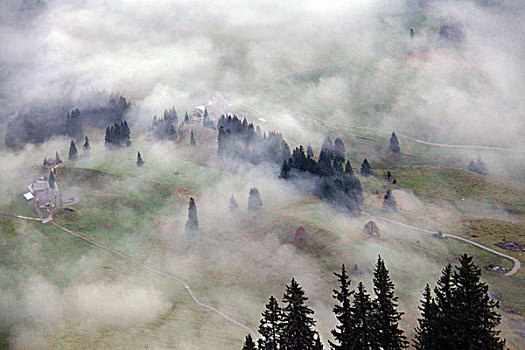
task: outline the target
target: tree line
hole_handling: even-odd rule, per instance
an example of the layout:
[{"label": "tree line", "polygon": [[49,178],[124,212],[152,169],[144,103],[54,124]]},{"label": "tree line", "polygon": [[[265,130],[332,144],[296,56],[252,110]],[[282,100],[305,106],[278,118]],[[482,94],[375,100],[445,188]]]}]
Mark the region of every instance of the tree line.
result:
[{"label": "tree line", "polygon": [[[433,296],[429,285],[426,285],[420,307],[421,313],[412,346],[419,350],[472,349],[500,350],[505,348],[505,340],[499,336],[500,332],[496,328],[500,322],[500,315],[495,311],[499,306],[498,302],[491,300],[488,294],[488,286],[480,280],[481,272],[470,256],[464,254],[459,257],[459,265],[454,268],[449,264],[444,268],[435,288]],[[367,291],[362,282],[357,285],[357,289],[350,290],[351,281],[346,268],[343,264],[340,273],[334,273],[340,285],[333,291],[334,304],[333,311],[338,323],[331,332],[335,341],[327,341],[331,350],[398,350],[407,348],[409,343],[398,323],[404,314],[398,310],[398,298],[383,259],[379,256],[373,273],[373,296]],[[258,329],[259,339],[255,340],[249,335],[245,339],[243,350],[316,350],[324,348],[318,332],[315,328],[314,312],[307,304],[308,297],[294,278],[285,290],[281,306],[275,297],[271,296],[262,314]]]}]

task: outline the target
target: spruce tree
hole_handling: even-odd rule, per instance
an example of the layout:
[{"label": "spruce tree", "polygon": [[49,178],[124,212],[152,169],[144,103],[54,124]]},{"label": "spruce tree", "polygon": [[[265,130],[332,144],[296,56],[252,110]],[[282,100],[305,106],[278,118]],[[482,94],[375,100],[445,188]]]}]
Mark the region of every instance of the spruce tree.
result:
[{"label": "spruce tree", "polygon": [[197,208],[193,197],[191,197],[189,201],[188,210],[188,219],[185,225],[185,231],[186,235],[190,238],[192,238],[198,233],[199,229],[197,213]]},{"label": "spruce tree", "polygon": [[271,296],[265,309],[263,312],[258,331],[261,336],[258,342],[258,350],[279,350],[282,339],[282,324],[283,312],[275,298]]},{"label": "spruce tree", "polygon": [[89,152],[90,150],[90,145],[89,140],[87,135],[85,135],[85,139],[84,139],[85,141],[83,147],[84,152]]},{"label": "spruce tree", "polygon": [[232,194],[229,201],[229,209],[231,213],[237,212],[239,207],[237,201],[235,199],[233,194]]},{"label": "spruce tree", "polygon": [[391,152],[396,153],[400,153],[400,147],[398,138],[394,131],[392,132],[390,140],[389,149]]},{"label": "spruce tree", "polygon": [[184,119],[184,123],[187,123],[185,124],[189,123],[189,119],[190,120],[188,112],[186,112],[185,115]]},{"label": "spruce tree", "polygon": [[333,350],[348,350],[352,348],[351,345],[353,325],[353,311],[350,297],[355,292],[350,290],[350,279],[347,273],[345,265],[342,265],[341,274],[335,273],[335,275],[338,279],[340,285],[339,290],[333,290],[333,296],[337,303],[332,310],[334,312],[338,321],[338,325],[331,332],[335,339],[335,342],[328,341]]},{"label": "spruce tree", "polygon": [[289,178],[289,173],[291,169],[291,166],[289,162],[285,160],[282,165],[281,168],[279,177],[285,179]]},{"label": "spruce tree", "polygon": [[58,164],[62,163],[62,161],[59,155],[58,151],[56,151],[55,160],[56,163]]},{"label": "spruce tree", "polygon": [[142,159],[140,151],[138,151],[137,156],[137,162],[136,160],[137,166],[141,167],[144,163],[143,159]]},{"label": "spruce tree", "polygon": [[380,349],[377,339],[378,333],[378,329],[375,318],[373,314],[374,309],[369,295],[366,291],[362,282],[360,282],[357,291],[354,295],[354,299],[352,305],[353,313],[351,321],[351,330],[349,340],[351,345],[350,349],[357,350],[361,350]]},{"label": "spruce tree", "polygon": [[421,317],[418,321],[418,326],[415,330],[415,335],[413,343],[416,350],[427,350],[436,349],[436,334],[435,319],[437,316],[437,306],[431,292],[430,286],[427,283],[423,296],[423,300],[421,300],[421,306],[418,307],[421,312]]},{"label": "spruce tree", "polygon": [[369,176],[373,175],[373,172],[369,163],[367,159],[365,158],[361,166],[361,175],[366,177]]},{"label": "spruce tree", "polygon": [[405,349],[407,345],[406,337],[402,334],[404,333],[399,327],[399,322],[403,314],[397,311],[397,302],[398,298],[394,294],[394,285],[389,276],[389,274],[381,257],[379,255],[373,277],[375,297],[373,301],[375,322],[377,322],[378,331],[376,336],[379,346],[384,349],[397,350]]},{"label": "spruce tree", "polygon": [[499,303],[489,298],[488,291],[488,285],[480,280],[481,274],[481,270],[473,262],[473,258],[464,253],[459,259],[460,265],[456,267],[452,277],[451,309],[450,316],[450,320],[452,321],[451,334],[449,346],[460,349],[485,349],[489,350],[504,349],[506,342],[499,337],[500,332],[494,329],[500,324],[501,316],[494,310],[499,307]]},{"label": "spruce tree", "polygon": [[394,197],[393,196],[391,189],[388,189],[387,192],[384,197],[383,205],[383,209],[388,212],[396,212],[397,210],[397,204]]},{"label": "spruce tree", "polygon": [[69,159],[70,161],[74,161],[78,160],[78,152],[74,141],[72,140],[70,144],[69,153]]},{"label": "spruce tree", "polygon": [[256,350],[256,347],[252,337],[250,336],[252,335],[247,335],[249,336],[246,336],[244,344],[242,350]]},{"label": "spruce tree", "polygon": [[56,179],[53,171],[51,169],[48,181],[50,189],[51,188],[55,188]]},{"label": "spruce tree", "polygon": [[45,159],[44,157],[43,166],[43,167],[47,167],[49,164],[46,157]]},{"label": "spruce tree", "polygon": [[334,159],[340,161],[342,164],[345,160],[345,146],[343,142],[340,138],[336,138],[334,142]]},{"label": "spruce tree", "polygon": [[310,144],[307,147],[307,152],[306,150],[307,157],[313,158],[314,157],[314,153],[312,148]]},{"label": "spruce tree", "polygon": [[286,291],[283,300],[284,305],[283,309],[282,334],[282,339],[281,348],[288,350],[310,350],[315,349],[316,341],[315,320],[310,316],[315,312],[306,305],[307,298],[303,290],[293,278],[290,284],[286,286]]},{"label": "spruce tree", "polygon": [[190,145],[192,146],[196,146],[196,142],[195,138],[194,133],[192,130],[190,133]]},{"label": "spruce tree", "polygon": [[251,188],[249,193],[248,204],[248,210],[253,211],[260,209],[263,205],[259,192],[257,188]]}]

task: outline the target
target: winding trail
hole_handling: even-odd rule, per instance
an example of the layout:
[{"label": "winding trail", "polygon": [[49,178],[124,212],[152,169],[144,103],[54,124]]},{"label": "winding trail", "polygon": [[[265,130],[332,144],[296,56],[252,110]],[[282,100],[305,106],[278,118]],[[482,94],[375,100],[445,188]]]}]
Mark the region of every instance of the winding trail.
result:
[{"label": "winding trail", "polygon": [[183,286],[196,304],[215,313],[227,321],[242,328],[250,333],[254,339],[258,338],[254,331],[244,324],[236,320],[217,309],[200,301],[196,296],[189,285],[179,278],[144,264],[114,249],[89,239],[52,221],[51,220],[50,224],[71,235],[87,243],[113,254],[131,263],[139,266],[153,273],[178,282]]},{"label": "winding trail", "polygon": [[[514,265],[510,271],[505,274],[505,276],[511,276],[518,272],[521,267],[521,262],[515,258],[485,246],[479,243],[451,234],[444,234],[444,237],[449,237],[475,246],[479,248],[512,261]],[[383,217],[375,216],[367,212],[362,211],[361,213],[373,218],[392,223],[412,229],[418,231],[434,234],[439,234],[439,232],[430,230],[424,229],[398,221]]]}]

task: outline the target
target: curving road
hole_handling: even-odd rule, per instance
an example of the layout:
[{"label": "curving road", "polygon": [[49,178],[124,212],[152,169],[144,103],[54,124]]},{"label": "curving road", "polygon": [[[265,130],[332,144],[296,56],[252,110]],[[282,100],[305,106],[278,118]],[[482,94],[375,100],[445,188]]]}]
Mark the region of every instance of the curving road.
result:
[{"label": "curving road", "polygon": [[[465,238],[450,234],[444,234],[445,237],[449,237],[475,246],[479,248],[512,261],[514,265],[510,271],[505,274],[505,276],[511,276],[518,272],[521,267],[521,262],[515,258],[485,246],[479,243],[469,240]],[[383,217],[374,216],[367,212],[362,211],[361,213],[373,218],[392,223],[409,228],[415,230],[428,233],[435,234],[439,234],[439,232],[420,228],[415,226],[404,223],[398,221]]]}]

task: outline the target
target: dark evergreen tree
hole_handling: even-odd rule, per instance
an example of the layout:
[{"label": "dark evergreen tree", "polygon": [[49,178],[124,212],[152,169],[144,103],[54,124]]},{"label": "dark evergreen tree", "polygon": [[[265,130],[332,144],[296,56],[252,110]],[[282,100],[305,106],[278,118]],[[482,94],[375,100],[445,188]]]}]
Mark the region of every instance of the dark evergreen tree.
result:
[{"label": "dark evergreen tree", "polygon": [[189,119],[190,120],[188,112],[186,112],[185,115],[184,119],[184,123],[187,123],[185,124],[189,123]]},{"label": "dark evergreen tree", "polygon": [[229,209],[231,213],[237,212],[239,207],[237,201],[235,199],[233,194],[232,194],[229,201]]},{"label": "dark evergreen tree", "polygon": [[199,229],[197,213],[197,208],[195,203],[194,198],[191,197],[189,201],[188,212],[188,219],[185,225],[185,231],[186,235],[190,238],[192,238],[198,233]]},{"label": "dark evergreen tree", "polygon": [[209,115],[208,110],[205,108],[204,114],[202,122],[204,127],[215,130],[215,126]]},{"label": "dark evergreen tree", "polygon": [[257,188],[251,188],[249,193],[248,204],[248,210],[250,211],[254,211],[260,209],[263,205],[259,192]]},{"label": "dark evergreen tree", "polygon": [[312,148],[311,145],[308,145],[307,148],[307,157],[314,158],[314,153]]},{"label": "dark evergreen tree", "polygon": [[291,169],[291,166],[288,161],[285,160],[282,165],[281,168],[279,177],[285,179],[289,178],[289,173]]},{"label": "dark evergreen tree", "polygon": [[89,152],[91,148],[90,145],[89,140],[87,134],[84,139],[85,142],[84,143],[83,148],[84,152]]},{"label": "dark evergreen tree", "polygon": [[196,146],[196,142],[195,138],[194,133],[195,132],[191,131],[190,136],[190,145],[192,146]]},{"label": "dark evergreen tree", "polygon": [[62,161],[60,157],[58,152],[56,150],[55,161],[58,165],[59,164],[63,162]]},{"label": "dark evergreen tree", "polygon": [[144,163],[143,159],[142,159],[140,151],[138,151],[137,156],[137,160],[136,162],[139,167],[141,167]]},{"label": "dark evergreen tree", "polygon": [[339,162],[344,163],[345,159],[345,146],[343,142],[340,138],[336,138],[334,142],[334,160],[338,160]]},{"label": "dark evergreen tree", "polygon": [[127,121],[123,121],[121,124],[120,129],[120,137],[121,141],[119,142],[123,143],[124,146],[129,147],[131,146],[131,142],[130,131]]},{"label": "dark evergreen tree", "polygon": [[242,350],[256,350],[256,346],[251,335],[247,335],[249,336],[246,336],[244,344]]},{"label": "dark evergreen tree", "polygon": [[367,159],[365,158],[361,166],[361,175],[366,177],[369,176],[373,175],[373,172],[369,163]]},{"label": "dark evergreen tree", "polygon": [[380,348],[377,338],[378,334],[378,329],[374,315],[374,311],[372,302],[364,287],[362,282],[360,282],[357,291],[354,295],[352,307],[353,312],[351,320],[351,327],[349,343],[351,345],[349,349],[358,350],[379,350]]},{"label": "dark evergreen tree", "polygon": [[392,132],[390,140],[389,149],[391,152],[396,153],[400,153],[400,147],[398,138],[394,131]]},{"label": "dark evergreen tree", "polygon": [[282,336],[281,348],[288,350],[314,350],[317,344],[316,337],[318,335],[315,329],[315,322],[311,315],[315,312],[306,305],[307,298],[303,290],[296,281],[292,279],[290,285],[286,286],[286,291],[283,300],[284,305],[283,309]]},{"label": "dark evergreen tree", "polygon": [[258,342],[258,350],[275,350],[282,349],[280,345],[282,341],[282,324],[283,312],[275,298],[271,296],[267,305],[263,312],[259,327],[259,333],[261,336]]},{"label": "dark evergreen tree", "polygon": [[431,292],[429,285],[427,283],[423,296],[423,300],[421,300],[421,306],[418,307],[421,312],[421,317],[418,321],[418,326],[415,330],[415,335],[413,343],[416,350],[429,350],[438,349],[435,340],[437,338],[435,332],[436,332],[435,319],[437,316],[437,306]]},{"label": "dark evergreen tree", "polygon": [[45,159],[44,157],[43,166],[43,167],[47,167],[49,164],[46,157]]},{"label": "dark evergreen tree", "polygon": [[383,205],[383,209],[388,212],[396,212],[397,210],[397,205],[394,197],[390,188],[389,190],[388,188],[387,192],[384,197]]},{"label": "dark evergreen tree", "polygon": [[379,330],[376,334],[377,344],[383,349],[398,350],[405,349],[408,344],[402,330],[398,326],[403,313],[397,311],[397,302],[398,298],[394,294],[394,285],[389,276],[389,274],[381,257],[379,255],[373,277],[375,297],[373,301],[375,321]]},{"label": "dark evergreen tree", "polygon": [[331,175],[331,161],[333,160],[334,156],[334,147],[330,138],[330,137],[327,136],[324,141],[321,150],[319,157],[319,165],[322,170],[322,175],[327,175],[325,176]]},{"label": "dark evergreen tree", "polygon": [[353,322],[353,311],[351,301],[351,297],[354,292],[350,290],[350,279],[347,273],[345,265],[342,265],[341,272],[340,274],[336,273],[335,274],[339,282],[339,290],[333,290],[333,296],[337,302],[333,309],[339,324],[331,332],[335,339],[335,342],[328,341],[333,350],[348,350],[352,349],[352,332],[354,323]]},{"label": "dark evergreen tree", "polygon": [[348,160],[345,165],[345,169],[344,172],[346,176],[353,176],[354,174],[351,164]]},{"label": "dark evergreen tree", "polygon": [[410,37],[413,38],[414,36],[414,30],[411,26],[410,31]]},{"label": "dark evergreen tree", "polygon": [[49,179],[48,180],[50,189],[51,188],[55,188],[56,179],[54,174],[53,171],[50,171]]},{"label": "dark evergreen tree", "polygon": [[74,161],[78,160],[78,152],[74,141],[72,140],[70,144],[69,153],[69,159],[70,161]]}]

